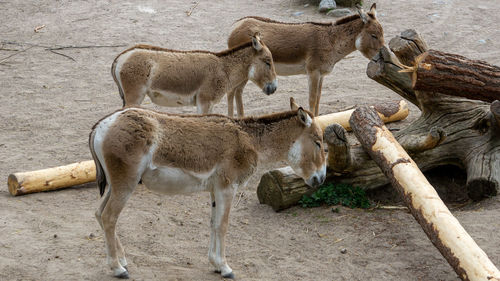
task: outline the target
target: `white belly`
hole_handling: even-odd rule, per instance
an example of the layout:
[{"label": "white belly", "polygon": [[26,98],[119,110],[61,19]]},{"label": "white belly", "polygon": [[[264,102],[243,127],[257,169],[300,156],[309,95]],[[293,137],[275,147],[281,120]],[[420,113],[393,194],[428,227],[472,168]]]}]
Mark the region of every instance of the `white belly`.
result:
[{"label": "white belly", "polygon": [[292,64],[276,63],[275,61],[275,68],[277,75],[284,76],[289,76],[293,75],[306,74],[305,65],[305,63],[296,64]]},{"label": "white belly", "polygon": [[174,107],[186,106],[191,105],[191,106],[196,105],[196,93],[186,94],[178,94],[173,92],[163,91],[158,91],[152,90],[148,91],[148,95],[153,103],[161,106]]},{"label": "white belly", "polygon": [[201,191],[208,191],[210,187],[210,179],[215,170],[215,168],[206,173],[197,173],[177,168],[162,166],[164,167],[153,167],[146,169],[142,176],[142,180],[147,188],[160,193],[167,194],[183,194]]}]

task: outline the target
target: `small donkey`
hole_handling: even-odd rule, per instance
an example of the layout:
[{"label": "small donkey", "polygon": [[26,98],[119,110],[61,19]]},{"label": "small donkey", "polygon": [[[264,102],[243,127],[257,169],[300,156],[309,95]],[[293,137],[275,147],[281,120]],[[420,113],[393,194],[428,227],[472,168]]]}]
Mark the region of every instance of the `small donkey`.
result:
[{"label": "small donkey", "polygon": [[244,81],[251,80],[261,88],[267,95],[274,93],[277,87],[277,81],[271,53],[256,33],[255,35],[230,49],[217,53],[205,51],[179,51],[144,45],[139,45],[126,50],[117,56],[112,64],[111,73],[118,87],[124,106],[137,106],[141,104],[147,94],[155,104],[173,107],[191,105],[197,106],[198,114],[210,113],[213,105],[219,102],[222,97]]},{"label": "small donkey", "polygon": [[100,206],[96,212],[96,217],[104,231],[109,264],[115,277],[128,278],[127,264],[124,250],[116,234],[116,223],[119,215],[128,199],[141,179],[146,187],[159,193],[176,194],[204,191],[210,192],[212,212],[211,221],[211,236],[209,246],[209,261],[223,277],[234,278],[233,272],[226,262],[225,253],[225,237],[232,200],[238,188],[244,186],[260,164],[270,164],[286,161],[299,176],[303,178],[308,185],[317,186],[323,182],[326,176],[326,163],[321,129],[310,113],[292,103],[292,110],[260,117],[252,117],[236,119],[220,115],[203,115],[197,116],[166,114],[138,108],[125,108],[105,117],[94,126],[89,139],[90,150],[96,165],[97,180],[102,197],[107,185],[108,189]]},{"label": "small donkey", "polygon": [[[318,23],[314,22],[296,23],[283,23],[260,17],[247,17],[240,19],[230,35],[228,41],[228,46],[232,47],[248,40],[250,34],[258,30],[272,54],[277,74],[286,76],[290,75],[307,74],[309,79],[309,109],[317,116],[319,112],[319,106],[323,77],[331,72],[335,64],[349,54],[357,49],[370,60],[384,44],[383,30],[376,17],[376,7],[374,3],[368,13],[359,8],[358,13],[344,17],[333,23]],[[241,97],[246,81],[244,81],[232,92],[228,93],[228,104],[232,104],[235,96],[239,116],[243,115],[242,99]],[[230,117],[233,112],[229,112]]]}]

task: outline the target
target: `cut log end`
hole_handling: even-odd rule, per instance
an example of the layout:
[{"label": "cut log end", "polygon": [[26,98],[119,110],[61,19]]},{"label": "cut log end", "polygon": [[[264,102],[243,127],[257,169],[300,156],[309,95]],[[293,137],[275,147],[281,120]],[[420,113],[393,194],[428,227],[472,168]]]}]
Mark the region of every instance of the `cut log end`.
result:
[{"label": "cut log end", "polygon": [[328,164],[327,166],[330,171],[338,172],[341,173],[351,166],[351,160],[350,145],[346,136],[347,132],[340,124],[331,124],[325,129],[324,134],[324,138],[328,146]]},{"label": "cut log end", "polygon": [[10,194],[14,196],[23,194],[21,189],[21,185],[18,180],[15,174],[10,174],[8,177],[8,189]]}]

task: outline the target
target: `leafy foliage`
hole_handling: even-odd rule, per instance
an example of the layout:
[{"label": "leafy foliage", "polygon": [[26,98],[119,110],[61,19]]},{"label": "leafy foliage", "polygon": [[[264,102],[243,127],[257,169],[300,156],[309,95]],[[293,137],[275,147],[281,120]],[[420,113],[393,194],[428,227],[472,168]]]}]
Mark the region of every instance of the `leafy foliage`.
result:
[{"label": "leafy foliage", "polygon": [[304,195],[299,202],[304,208],[309,207],[317,207],[323,204],[332,205],[336,205],[340,204],[352,208],[361,208],[366,209],[370,207],[370,202],[364,190],[358,187],[353,187],[349,185],[345,184],[335,184],[329,183],[323,185],[316,191],[310,196]]}]

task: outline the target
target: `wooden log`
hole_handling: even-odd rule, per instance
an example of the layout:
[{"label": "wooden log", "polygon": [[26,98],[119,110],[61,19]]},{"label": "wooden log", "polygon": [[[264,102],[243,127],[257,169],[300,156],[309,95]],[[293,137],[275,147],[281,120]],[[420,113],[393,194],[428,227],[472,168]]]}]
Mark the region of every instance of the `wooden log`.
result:
[{"label": "wooden log", "polygon": [[435,50],[429,50],[415,59],[417,63],[414,68],[412,86],[414,90],[430,92],[438,92],[444,94],[491,102],[495,100],[500,100],[500,67],[489,64],[483,61],[469,59],[459,55],[447,53]]},{"label": "wooden log", "polygon": [[367,107],[360,107],[354,112],[350,121],[354,133],[364,148],[391,181],[393,187],[397,189],[411,212],[431,241],[445,258],[462,280],[500,280],[500,272],[460,224],[441,200],[437,193],[427,180],[416,164],[410,157],[380,120],[375,111]]},{"label": "wooden log", "polygon": [[293,204],[296,204],[301,199],[304,194],[309,194],[314,193],[315,189],[304,184],[304,182],[301,177],[296,176],[290,167],[284,167],[267,173],[262,177],[257,190],[257,195],[260,203],[270,205],[274,211],[279,211],[288,207]]},{"label": "wooden log", "polygon": [[[400,101],[381,104],[373,106],[376,110],[383,121],[387,123],[392,122],[399,121],[404,119],[409,115],[409,110],[407,102],[401,99]],[[323,132],[327,126],[334,123],[340,124],[344,128],[349,131],[351,130],[349,123],[349,119],[354,109],[348,110],[319,116],[315,117],[315,121],[319,124]]]},{"label": "wooden log", "polygon": [[71,164],[69,165],[28,172],[21,172],[8,175],[8,187],[10,194],[14,196],[37,192],[54,190],[95,181],[96,175],[95,165],[93,160],[89,160]]}]

